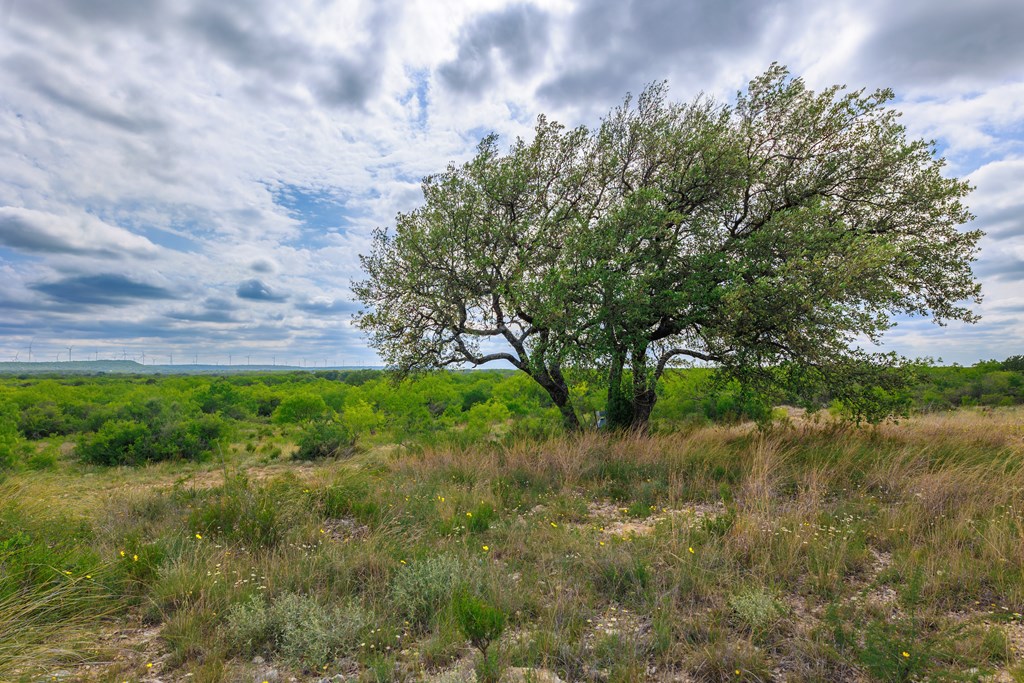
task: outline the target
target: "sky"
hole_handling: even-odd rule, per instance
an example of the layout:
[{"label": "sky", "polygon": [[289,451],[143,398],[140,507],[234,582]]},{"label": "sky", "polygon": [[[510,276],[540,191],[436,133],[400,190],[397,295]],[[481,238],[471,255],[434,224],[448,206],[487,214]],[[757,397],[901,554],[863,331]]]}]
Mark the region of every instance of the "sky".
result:
[{"label": "sky", "polygon": [[725,102],[776,60],[817,89],[839,82],[854,88],[891,87],[910,137],[934,139],[951,175],[968,178],[976,187],[968,202],[985,234],[975,271],[983,286],[980,323],[937,327],[925,319],[903,320],[886,335],[886,349],[963,364],[1024,353],[1024,44],[1024,3],[1019,0],[703,0],[582,0],[575,2],[331,0],[0,0],[0,360],[35,360],[146,357],[148,362],[242,363],[365,365],[379,362],[350,318],[358,308],[349,286],[361,277],[358,254],[368,252],[372,230],[420,203],[419,179],[470,157],[482,135],[497,132],[506,144],[529,134],[539,113],[569,125],[596,125],[608,110],[652,81],[668,80],[673,98],[686,101],[703,92]]}]

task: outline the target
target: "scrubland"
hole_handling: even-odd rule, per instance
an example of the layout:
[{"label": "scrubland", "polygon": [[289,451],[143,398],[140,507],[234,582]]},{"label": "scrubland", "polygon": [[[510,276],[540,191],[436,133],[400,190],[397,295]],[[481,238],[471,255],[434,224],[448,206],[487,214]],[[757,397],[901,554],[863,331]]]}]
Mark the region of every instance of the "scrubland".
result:
[{"label": "scrubland", "polygon": [[308,461],[294,460],[296,433],[292,425],[240,424],[224,447],[203,462],[172,460],[132,468],[83,464],[72,441],[58,435],[34,444],[44,464],[10,470],[0,485],[0,680],[177,681],[460,680],[669,681],[785,681],[1024,680],[1024,409],[964,408],[866,428],[792,412],[770,426],[694,424],[651,436],[580,435],[399,445],[369,442]]}]

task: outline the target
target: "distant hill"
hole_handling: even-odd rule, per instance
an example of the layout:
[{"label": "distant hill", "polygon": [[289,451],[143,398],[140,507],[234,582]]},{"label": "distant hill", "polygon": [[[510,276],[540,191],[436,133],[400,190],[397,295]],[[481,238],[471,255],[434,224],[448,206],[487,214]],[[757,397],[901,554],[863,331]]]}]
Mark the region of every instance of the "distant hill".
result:
[{"label": "distant hill", "polygon": [[289,372],[367,369],[365,366],[305,367],[278,365],[219,365],[185,364],[166,365],[144,364],[129,360],[100,360],[94,361],[32,362],[0,362],[0,375],[41,374],[74,375],[105,374],[226,374],[249,373]]}]

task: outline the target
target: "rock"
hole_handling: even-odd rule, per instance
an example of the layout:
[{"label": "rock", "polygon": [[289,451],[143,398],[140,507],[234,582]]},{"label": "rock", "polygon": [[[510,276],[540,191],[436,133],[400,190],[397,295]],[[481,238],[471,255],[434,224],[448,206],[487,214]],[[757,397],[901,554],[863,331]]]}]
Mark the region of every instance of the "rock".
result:
[{"label": "rock", "polygon": [[281,679],[279,672],[273,668],[267,668],[257,673],[255,679],[255,683],[279,683]]},{"label": "rock", "polygon": [[266,662],[265,661],[262,657],[257,655],[252,659],[252,663],[257,666],[262,665]]},{"label": "rock", "polygon": [[545,669],[536,669],[521,667],[514,667],[506,669],[501,678],[501,683],[564,683],[556,673]]}]

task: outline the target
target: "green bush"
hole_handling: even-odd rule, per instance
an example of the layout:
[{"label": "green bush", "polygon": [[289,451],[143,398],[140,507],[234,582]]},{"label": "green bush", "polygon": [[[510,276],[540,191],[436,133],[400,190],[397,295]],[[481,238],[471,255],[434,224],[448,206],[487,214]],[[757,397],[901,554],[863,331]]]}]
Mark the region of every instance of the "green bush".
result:
[{"label": "green bush", "polygon": [[306,461],[330,457],[341,457],[351,455],[353,451],[354,441],[349,431],[344,425],[333,421],[319,420],[313,422],[303,431],[298,440],[298,450],[293,454],[294,459]]},{"label": "green bush", "polygon": [[149,423],[135,420],[114,420],[104,423],[96,433],[83,435],[78,439],[77,454],[83,462],[99,465],[134,465],[167,460],[201,460],[208,456],[225,437],[227,430],[225,423],[215,415],[204,415],[191,419],[176,419],[165,413],[154,417]]},{"label": "green bush", "polygon": [[59,406],[52,402],[47,401],[33,404],[23,409],[19,418],[18,427],[22,434],[28,439],[34,440],[54,435],[61,435],[70,433],[73,429]]},{"label": "green bush", "polygon": [[497,658],[488,655],[488,650],[491,644],[501,636],[505,626],[505,616],[502,611],[465,591],[461,591],[454,597],[452,606],[456,621],[462,633],[482,655],[476,666],[477,680],[483,683],[496,683],[500,679],[501,669]]},{"label": "green bush", "polygon": [[13,467],[21,458],[25,450],[23,440],[20,434],[15,421],[13,406],[6,406],[0,405],[0,470]]},{"label": "green bush", "polygon": [[297,424],[314,420],[324,417],[330,410],[323,398],[319,395],[308,393],[292,394],[283,399],[274,411],[272,419],[277,424]]},{"label": "green bush", "polygon": [[83,435],[79,439],[76,451],[82,461],[90,464],[103,465],[121,465],[140,464],[151,459],[150,445],[153,440],[152,432],[146,424],[128,420],[107,421],[94,435]]}]

